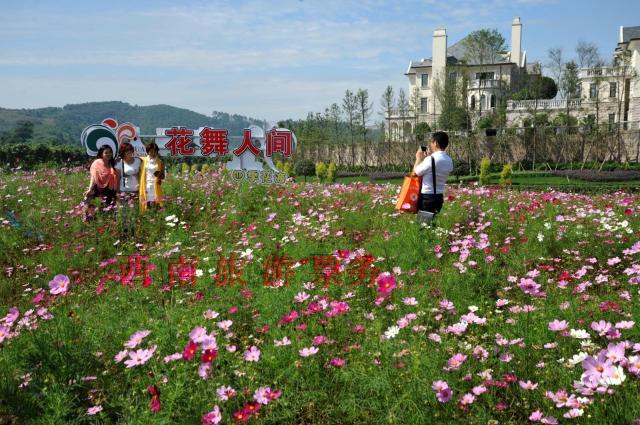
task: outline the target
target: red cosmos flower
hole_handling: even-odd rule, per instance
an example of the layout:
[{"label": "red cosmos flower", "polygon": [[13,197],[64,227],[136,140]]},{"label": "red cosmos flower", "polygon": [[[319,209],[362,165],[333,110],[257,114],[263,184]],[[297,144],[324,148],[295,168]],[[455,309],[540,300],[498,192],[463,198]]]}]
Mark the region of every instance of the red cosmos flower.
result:
[{"label": "red cosmos flower", "polygon": [[235,421],[239,423],[243,423],[248,421],[251,417],[252,416],[246,413],[245,413],[244,409],[233,413],[233,415],[232,416],[234,420]]},{"label": "red cosmos flower", "polygon": [[243,411],[247,412],[250,416],[258,412],[260,408],[261,407],[259,403],[255,401],[251,402],[249,402],[243,407]]},{"label": "red cosmos flower", "polygon": [[201,358],[202,363],[210,363],[217,358],[217,350],[212,349],[210,350],[205,350]]},{"label": "red cosmos flower", "polygon": [[451,202],[455,200],[455,196],[451,195],[448,195],[448,201]]},{"label": "red cosmos flower", "polygon": [[503,378],[506,382],[510,383],[514,383],[518,381],[518,379],[515,375],[511,374],[503,374]]},{"label": "red cosmos flower", "polygon": [[506,401],[502,400],[500,400],[496,405],[496,407],[495,407],[497,411],[502,411],[506,410],[508,406]]},{"label": "red cosmos flower", "polygon": [[150,403],[150,410],[154,413],[155,413],[159,412],[161,408],[160,399],[160,392],[156,385],[152,385],[154,386],[148,386],[147,389],[150,394],[152,397]]},{"label": "red cosmos flower", "polygon": [[190,340],[183,352],[183,359],[188,360],[194,359],[193,358],[196,353],[198,348],[198,344]]},{"label": "red cosmos flower", "polygon": [[510,248],[507,246],[503,246],[505,247],[501,248],[501,252],[504,253],[508,253],[510,252]]},{"label": "red cosmos flower", "polygon": [[627,215],[632,215],[633,213],[634,212],[630,209],[628,208],[624,210],[624,214]]},{"label": "red cosmos flower", "polygon": [[247,422],[253,415],[257,413],[260,408],[260,404],[256,402],[250,402],[246,403],[242,410],[236,412],[232,415],[235,421],[241,423]]}]

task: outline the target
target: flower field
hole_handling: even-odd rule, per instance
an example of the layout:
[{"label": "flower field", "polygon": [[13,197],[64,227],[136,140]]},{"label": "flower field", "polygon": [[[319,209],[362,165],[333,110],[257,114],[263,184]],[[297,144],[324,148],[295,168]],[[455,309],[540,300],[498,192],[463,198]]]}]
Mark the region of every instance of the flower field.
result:
[{"label": "flower field", "polygon": [[[523,424],[527,423],[640,424],[640,324],[635,323],[640,311],[640,198],[635,194],[584,195],[556,192],[521,192],[473,186],[453,187],[436,227],[418,227],[413,217],[393,211],[399,186],[355,183],[330,185],[295,183],[271,187],[239,185],[221,172],[169,177],[164,189],[169,198],[164,208],[141,216],[132,210],[103,214],[85,223],[78,205],[89,178],[82,168],[0,174],[0,423],[101,423],[432,424]],[[136,223],[132,231],[123,222],[123,215]]]}]

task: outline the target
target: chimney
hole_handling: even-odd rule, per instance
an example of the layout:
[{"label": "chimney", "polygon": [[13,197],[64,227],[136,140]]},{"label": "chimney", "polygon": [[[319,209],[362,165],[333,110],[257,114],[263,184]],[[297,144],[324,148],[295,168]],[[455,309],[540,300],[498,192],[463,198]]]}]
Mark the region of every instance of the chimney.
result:
[{"label": "chimney", "polygon": [[432,59],[432,70],[434,78],[438,78],[443,71],[446,65],[447,47],[447,38],[446,29],[435,29],[433,36]]},{"label": "chimney", "polygon": [[623,43],[624,41],[623,35],[623,31],[624,27],[622,26],[620,26],[619,35],[619,43]]},{"label": "chimney", "polygon": [[522,66],[522,25],[520,19],[520,17],[516,17],[513,22],[512,25],[511,50],[511,62],[517,64],[518,68]]},{"label": "chimney", "polygon": [[[446,29],[442,28],[443,29],[435,29],[433,34],[432,57],[432,72],[431,81],[435,81],[437,79],[443,79],[445,76],[445,72],[447,53],[447,36]],[[434,95],[433,101],[434,107],[434,111],[440,109],[436,99]]]}]

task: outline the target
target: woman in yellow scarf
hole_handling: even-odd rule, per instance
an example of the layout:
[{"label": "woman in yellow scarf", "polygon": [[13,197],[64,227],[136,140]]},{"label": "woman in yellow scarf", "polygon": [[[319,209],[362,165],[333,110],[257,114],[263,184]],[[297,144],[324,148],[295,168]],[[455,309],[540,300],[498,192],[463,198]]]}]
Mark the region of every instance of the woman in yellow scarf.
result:
[{"label": "woman in yellow scarf", "polygon": [[147,144],[146,149],[148,156],[142,158],[142,163],[140,175],[139,198],[140,212],[144,212],[147,208],[147,204],[163,205],[163,196],[161,186],[162,182],[165,177],[164,169],[164,165],[158,154],[159,150],[158,146],[154,142]]}]

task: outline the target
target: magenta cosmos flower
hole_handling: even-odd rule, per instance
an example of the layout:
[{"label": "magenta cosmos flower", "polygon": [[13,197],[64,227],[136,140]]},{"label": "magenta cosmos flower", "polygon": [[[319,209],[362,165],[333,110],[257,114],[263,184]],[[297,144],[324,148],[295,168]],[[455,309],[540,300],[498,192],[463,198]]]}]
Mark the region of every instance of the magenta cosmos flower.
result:
[{"label": "magenta cosmos flower", "polygon": [[67,292],[70,281],[69,277],[65,275],[59,274],[54,277],[52,281],[49,282],[50,292],[52,295],[64,294]]},{"label": "magenta cosmos flower", "polygon": [[394,277],[391,273],[387,272],[382,272],[384,273],[379,274],[376,280],[377,287],[377,291],[383,295],[386,295],[392,292],[396,285],[396,282]]},{"label": "magenta cosmos flower", "polygon": [[221,422],[222,418],[222,415],[220,411],[220,408],[216,405],[212,411],[206,414],[202,417],[202,424],[205,425],[215,425]]}]

